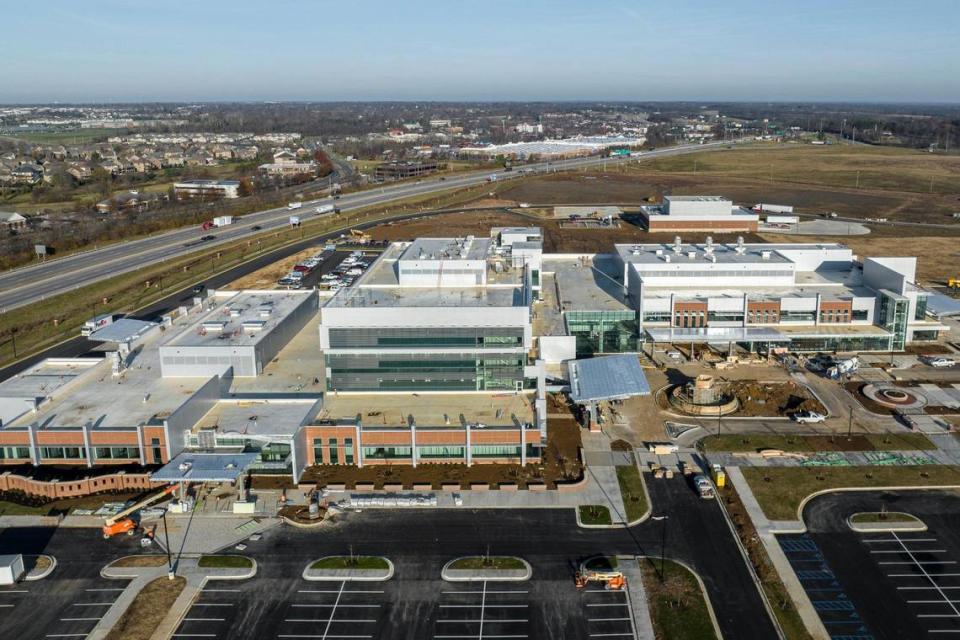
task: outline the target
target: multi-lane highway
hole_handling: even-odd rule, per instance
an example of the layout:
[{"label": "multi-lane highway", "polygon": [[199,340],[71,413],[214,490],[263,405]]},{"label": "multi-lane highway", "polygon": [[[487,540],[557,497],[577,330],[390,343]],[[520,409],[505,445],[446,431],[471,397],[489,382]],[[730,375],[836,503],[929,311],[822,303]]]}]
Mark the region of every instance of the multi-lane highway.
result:
[{"label": "multi-lane highway", "polygon": [[[307,218],[314,214],[316,203],[325,201],[305,201],[302,209],[290,211],[283,207],[245,215],[240,223],[208,231],[194,226],[73,254],[0,274],[0,312],[5,312],[110,277],[217,245],[286,226],[291,214]],[[520,177],[520,171],[481,172],[477,171],[444,178],[433,177],[416,182],[380,187],[342,196],[336,203],[342,213],[374,205],[384,205],[398,200],[482,184],[493,174],[498,182]],[[687,145],[650,151],[624,158],[581,158],[523,166],[524,171],[545,172],[569,170],[598,165],[689,153],[725,146],[729,143],[710,143],[701,145]],[[206,235],[216,236],[212,241],[202,242],[200,238]]]}]

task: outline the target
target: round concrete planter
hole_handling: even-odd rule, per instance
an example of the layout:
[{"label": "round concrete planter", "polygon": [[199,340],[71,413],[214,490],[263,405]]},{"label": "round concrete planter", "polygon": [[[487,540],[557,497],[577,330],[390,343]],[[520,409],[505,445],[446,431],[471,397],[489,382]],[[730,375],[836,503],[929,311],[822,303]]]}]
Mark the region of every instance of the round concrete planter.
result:
[{"label": "round concrete planter", "polygon": [[27,573],[23,579],[26,581],[34,581],[43,579],[49,576],[53,572],[57,565],[57,561],[55,557],[45,554],[40,554],[37,558],[45,558],[49,561],[49,565],[44,569],[40,571],[33,570]]},{"label": "round concrete planter", "polygon": [[522,562],[524,569],[501,569],[491,568],[469,569],[451,569],[452,565],[459,561],[477,556],[468,556],[454,559],[445,564],[441,572],[442,580],[456,582],[489,581],[513,582],[526,581],[532,577],[532,568],[526,560],[512,556],[508,557]]},{"label": "round concrete planter", "polygon": [[343,556],[327,556],[310,562],[306,566],[302,574],[303,579],[310,581],[387,581],[393,577],[395,568],[391,560],[385,557],[378,557],[387,563],[387,569],[346,568],[316,569],[312,568],[313,564],[328,558],[335,558]]}]

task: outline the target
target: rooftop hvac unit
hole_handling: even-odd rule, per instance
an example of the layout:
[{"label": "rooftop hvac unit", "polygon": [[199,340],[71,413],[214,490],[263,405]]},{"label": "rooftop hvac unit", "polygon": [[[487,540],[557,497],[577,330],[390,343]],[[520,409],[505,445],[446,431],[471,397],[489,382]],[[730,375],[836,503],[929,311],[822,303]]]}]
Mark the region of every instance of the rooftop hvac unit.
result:
[{"label": "rooftop hvac unit", "polygon": [[670,255],[664,255],[663,257],[664,261],[668,263],[672,261],[671,260]]},{"label": "rooftop hvac unit", "polygon": [[717,261],[717,256],[711,253],[707,255],[707,259],[714,263],[718,262]]},{"label": "rooftop hvac unit", "polygon": [[771,251],[761,251],[761,256],[763,260],[769,260],[772,254]]},{"label": "rooftop hvac unit", "polygon": [[712,236],[707,236],[706,239],[706,246],[712,248],[713,244],[713,240]]},{"label": "rooftop hvac unit", "polygon": [[691,250],[687,252],[687,257],[691,260],[695,259],[697,254],[696,250]]},{"label": "rooftop hvac unit", "polygon": [[656,252],[656,254],[658,257],[663,256],[664,253],[662,249],[657,249]]}]

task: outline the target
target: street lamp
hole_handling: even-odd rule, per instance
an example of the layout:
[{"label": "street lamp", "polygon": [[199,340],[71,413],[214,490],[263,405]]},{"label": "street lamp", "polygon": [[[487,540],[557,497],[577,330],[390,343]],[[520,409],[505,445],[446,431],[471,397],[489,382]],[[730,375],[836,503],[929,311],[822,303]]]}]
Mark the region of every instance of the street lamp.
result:
[{"label": "street lamp", "polygon": [[661,583],[664,582],[665,554],[666,526],[666,522],[669,518],[668,514],[660,516],[651,516],[652,520],[661,522],[661,543],[660,564],[659,579]]},{"label": "street lamp", "polygon": [[164,526],[165,542],[168,564],[168,579],[173,580],[175,576],[175,571],[173,566],[170,548],[168,526],[167,528],[166,510],[164,510],[162,516]]}]

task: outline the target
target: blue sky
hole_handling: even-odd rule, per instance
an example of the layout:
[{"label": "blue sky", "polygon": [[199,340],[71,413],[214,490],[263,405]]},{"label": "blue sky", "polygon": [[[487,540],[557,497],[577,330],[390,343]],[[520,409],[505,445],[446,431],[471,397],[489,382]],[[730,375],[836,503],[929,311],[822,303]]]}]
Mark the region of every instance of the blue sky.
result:
[{"label": "blue sky", "polygon": [[670,1],[544,0],[363,0],[343,1],[155,0],[48,0],[44,2],[11,2],[0,13],[0,102],[188,100],[687,100],[844,100],[960,103],[960,0],[794,0],[674,0]]}]

